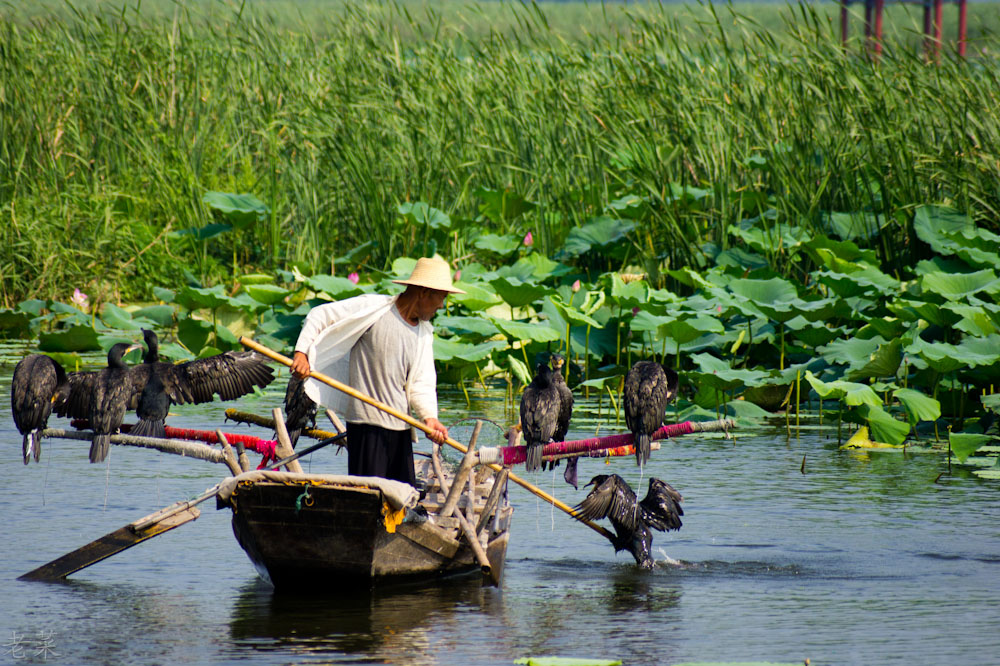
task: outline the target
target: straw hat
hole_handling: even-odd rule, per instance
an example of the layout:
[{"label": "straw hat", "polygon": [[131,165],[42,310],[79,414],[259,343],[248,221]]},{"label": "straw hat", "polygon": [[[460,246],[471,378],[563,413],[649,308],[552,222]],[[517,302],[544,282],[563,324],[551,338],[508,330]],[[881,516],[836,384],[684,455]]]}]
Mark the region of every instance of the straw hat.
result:
[{"label": "straw hat", "polygon": [[431,289],[450,293],[465,294],[465,291],[453,286],[451,269],[447,262],[439,258],[429,258],[425,257],[418,260],[409,278],[393,280],[397,284],[420,286]]}]

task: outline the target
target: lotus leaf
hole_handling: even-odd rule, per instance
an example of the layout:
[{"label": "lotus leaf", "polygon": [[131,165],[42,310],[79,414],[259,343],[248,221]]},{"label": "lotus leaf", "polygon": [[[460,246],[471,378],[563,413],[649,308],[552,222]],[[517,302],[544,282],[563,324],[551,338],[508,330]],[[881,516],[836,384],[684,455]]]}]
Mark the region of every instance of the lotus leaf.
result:
[{"label": "lotus leaf", "polygon": [[96,332],[92,326],[75,325],[65,330],[40,333],[38,347],[41,352],[74,352],[97,351],[102,349]]},{"label": "lotus leaf", "polygon": [[900,282],[892,278],[874,267],[853,264],[856,270],[843,270],[846,266],[846,262],[840,262],[839,270],[815,271],[812,276],[819,282],[827,286],[840,297],[845,298],[853,297],[868,293],[876,293],[887,295],[897,292],[900,288]]},{"label": "lotus leaf", "polygon": [[712,283],[707,280],[702,274],[689,267],[685,267],[678,269],[668,270],[666,273],[672,278],[683,284],[693,288],[704,288],[711,287]]},{"label": "lotus leaf", "polygon": [[326,294],[335,301],[349,298],[360,295],[364,292],[362,288],[345,277],[325,275],[314,275],[306,279],[306,284],[312,289],[317,292]]},{"label": "lotus leaf", "polygon": [[472,335],[482,338],[490,337],[499,333],[499,329],[488,319],[477,316],[455,316],[439,315],[434,318],[433,322],[436,329],[440,330],[444,329],[463,336]]},{"label": "lotus leaf", "polygon": [[612,301],[622,308],[627,309],[638,307],[644,307],[650,299],[650,289],[648,283],[644,280],[635,280],[625,284],[617,272],[608,274],[610,285],[610,293]]},{"label": "lotus leaf", "polygon": [[831,382],[824,382],[815,377],[810,370],[805,373],[806,379],[821,398],[828,399],[832,398],[842,400],[846,405],[851,406],[867,405],[882,408],[882,401],[869,386],[862,384],[840,380]]},{"label": "lotus leaf", "polygon": [[176,298],[177,302],[189,310],[194,310],[202,308],[215,309],[223,305],[230,303],[231,299],[225,294],[222,285],[216,285],[215,287],[209,288],[198,288],[187,286],[182,289],[177,293]]},{"label": "lotus leaf", "polygon": [[1000,248],[1000,236],[977,228],[970,217],[953,209],[945,207],[928,205],[919,207],[915,212],[913,224],[916,235],[939,254],[957,256],[972,267],[1000,268],[1000,257],[997,253]]},{"label": "lotus leaf", "polygon": [[507,358],[509,370],[524,386],[531,382],[531,375],[526,364],[511,353]]},{"label": "lotus leaf", "polygon": [[577,257],[591,251],[608,251],[618,244],[625,240],[627,234],[635,229],[634,223],[615,219],[608,217],[601,216],[592,219],[582,226],[571,229],[559,254],[571,257]]},{"label": "lotus leaf", "polygon": [[768,280],[759,280],[747,279],[734,281],[728,287],[733,293],[742,298],[752,306],[751,310],[757,310],[774,320],[783,322],[793,318],[799,313],[798,306],[804,302],[799,298],[794,285],[790,282],[781,278],[775,278]]},{"label": "lotus leaf", "polygon": [[564,264],[555,261],[538,252],[533,252],[517,260],[512,268],[520,269],[524,267],[530,268],[530,274],[528,277],[538,280],[560,277],[568,274],[572,272],[573,268]]},{"label": "lotus leaf", "polygon": [[568,306],[553,296],[549,299],[556,308],[563,320],[573,325],[586,326],[591,326],[595,328],[601,328],[602,324],[591,317]]},{"label": "lotus leaf", "polygon": [[894,418],[881,407],[863,403],[859,408],[859,412],[868,422],[868,426],[871,431],[873,440],[896,445],[903,443],[910,431],[909,425]]},{"label": "lotus leaf", "polygon": [[949,300],[959,300],[969,295],[982,291],[992,294],[1000,293],[1000,282],[993,270],[986,269],[971,273],[958,274],[936,273],[930,273],[923,276],[920,282],[924,291],[938,294]]},{"label": "lotus leaf", "polygon": [[476,238],[473,244],[475,248],[485,251],[491,252],[500,256],[505,257],[517,251],[521,244],[521,239],[513,235],[482,234]]},{"label": "lotus leaf", "polygon": [[172,290],[159,287],[153,287],[153,295],[159,300],[165,303],[169,303],[173,302],[176,296],[176,292]]},{"label": "lotus leaf", "polygon": [[205,347],[212,332],[212,325],[208,322],[190,317],[182,318],[178,323],[177,336],[180,343],[191,352],[196,354]]},{"label": "lotus leaf", "polygon": [[549,342],[561,339],[562,334],[547,324],[540,322],[532,323],[520,321],[509,321],[495,318],[491,318],[492,323],[510,340],[529,340],[535,342]]},{"label": "lotus leaf", "polygon": [[4,331],[6,335],[21,336],[27,334],[30,330],[31,319],[27,314],[3,308],[0,312],[0,331]]},{"label": "lotus leaf", "polygon": [[473,193],[485,201],[479,208],[481,213],[491,220],[496,222],[513,220],[524,213],[537,208],[537,204],[526,199],[519,194],[508,190],[501,191],[480,187]]},{"label": "lotus leaf", "polygon": [[992,443],[996,438],[992,436],[983,434],[963,433],[950,432],[949,435],[949,444],[951,451],[959,461],[963,463],[974,453],[981,447]]},{"label": "lotus leaf", "polygon": [[856,381],[861,379],[885,377],[895,377],[902,360],[902,341],[897,338],[887,342],[876,336],[872,341],[881,341],[877,348],[862,364],[854,365],[849,369],[847,376],[848,381]]},{"label": "lotus leaf", "polygon": [[397,211],[412,224],[416,224],[422,226],[428,226],[433,229],[445,229],[451,227],[451,219],[446,213],[430,206],[424,202],[411,203],[407,202],[397,206]]},{"label": "lotus leaf", "polygon": [[894,317],[874,317],[867,320],[867,325],[858,331],[858,338],[874,337],[866,334],[865,328],[870,327],[874,334],[887,340],[902,336],[907,329],[903,321]]},{"label": "lotus leaf", "polygon": [[290,294],[289,290],[283,288],[275,285],[267,284],[252,284],[244,286],[244,290],[253,300],[266,305],[272,306],[282,302]]},{"label": "lotus leaf", "polygon": [[474,363],[488,358],[494,350],[507,348],[507,343],[503,341],[490,341],[478,344],[463,343],[452,339],[434,338],[434,351],[435,359],[442,362],[450,362],[458,360]]},{"label": "lotus leaf", "polygon": [[869,213],[846,213],[835,212],[827,214],[824,218],[824,224],[829,231],[844,240],[869,239],[877,235],[889,220],[883,215],[876,215]]},{"label": "lotus leaf", "polygon": [[102,313],[102,320],[109,326],[113,328],[125,330],[137,331],[143,328],[152,328],[156,325],[152,320],[140,317],[136,320],[131,313],[111,303],[105,303]]},{"label": "lotus leaf", "polygon": [[219,211],[236,227],[242,229],[255,222],[262,221],[270,214],[270,209],[259,199],[250,193],[237,194],[218,192],[207,192],[203,197],[202,201],[214,210]]},{"label": "lotus leaf", "polygon": [[951,328],[961,320],[961,316],[948,309],[943,309],[941,305],[929,302],[916,301],[900,298],[887,304],[887,308],[900,319],[911,322],[917,321],[921,319],[935,325],[945,328]]},{"label": "lotus leaf", "polygon": [[973,305],[969,305],[957,303],[948,303],[941,306],[945,310],[952,312],[962,318],[952,326],[971,336],[985,336],[1000,332],[1000,307],[992,304],[984,303]]},{"label": "lotus leaf", "polygon": [[642,220],[650,211],[650,207],[648,197],[642,197],[630,193],[607,204],[606,210],[613,211],[619,216],[635,220]]},{"label": "lotus leaf", "polygon": [[132,313],[133,319],[144,319],[152,321],[157,326],[164,328],[168,328],[173,326],[175,313],[174,308],[168,305],[152,305],[138,309]]},{"label": "lotus leaf", "polygon": [[760,253],[774,253],[783,248],[788,249],[795,248],[811,240],[809,233],[802,227],[775,222],[764,221],[765,216],[760,216],[755,218],[743,220],[737,225],[729,225],[728,233],[739,238],[751,248]]},{"label": "lotus leaf", "polygon": [[1000,480],[1000,466],[994,468],[973,470],[973,474],[980,478],[992,480]]},{"label": "lotus leaf", "polygon": [[497,295],[494,288],[489,283],[467,283],[463,281],[459,281],[455,285],[464,290],[466,294],[453,294],[449,296],[450,300],[463,306],[471,312],[479,312],[503,303],[502,299]]},{"label": "lotus leaf", "polygon": [[622,661],[617,659],[596,658],[584,658],[549,656],[541,656],[537,657],[528,657],[520,658],[514,661],[515,664],[526,666],[621,666]]},{"label": "lotus leaf", "polygon": [[745,271],[755,271],[768,268],[770,264],[766,258],[758,254],[749,252],[739,247],[734,247],[719,253],[715,258],[717,265],[724,268],[735,268],[741,274]]},{"label": "lotus leaf", "polygon": [[700,373],[695,373],[700,381],[721,390],[730,390],[745,385],[754,385],[767,381],[768,375],[767,371],[758,370],[732,369],[727,361],[719,359],[707,353],[693,354],[690,358],[700,369]]},{"label": "lotus leaf", "polygon": [[516,278],[510,278],[496,277],[490,283],[500,297],[511,307],[522,307],[538,300],[551,291],[547,288],[530,282],[523,282]]},{"label": "lotus leaf", "polygon": [[885,442],[875,441],[869,436],[869,431],[867,426],[861,426],[839,449],[846,450],[872,449],[899,448],[899,445],[890,444]]},{"label": "lotus leaf", "polygon": [[1000,358],[1000,336],[995,335],[979,338],[967,338],[958,345],[939,342],[927,342],[916,336],[912,343],[906,348],[906,354],[918,356],[939,372],[947,373],[962,368],[969,368],[995,364]]},{"label": "lotus leaf", "polygon": [[846,334],[844,327],[831,328],[827,324],[820,322],[812,322],[800,315],[784,323],[796,338],[814,348],[824,345]]},{"label": "lotus leaf", "polygon": [[990,394],[981,396],[981,401],[984,407],[996,413],[1000,414],[1000,393]]},{"label": "lotus leaf", "polygon": [[939,401],[913,389],[901,388],[893,391],[893,395],[904,406],[910,426],[914,426],[920,421],[934,421],[941,417],[941,410]]}]

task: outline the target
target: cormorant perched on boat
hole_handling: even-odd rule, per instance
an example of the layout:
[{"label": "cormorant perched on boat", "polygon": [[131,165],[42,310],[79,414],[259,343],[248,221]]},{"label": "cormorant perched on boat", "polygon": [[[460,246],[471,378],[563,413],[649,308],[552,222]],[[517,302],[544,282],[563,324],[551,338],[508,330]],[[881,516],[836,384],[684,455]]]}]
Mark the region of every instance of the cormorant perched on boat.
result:
[{"label": "cormorant perched on boat", "polygon": [[49,356],[42,354],[31,354],[20,361],[15,367],[11,387],[11,402],[13,418],[16,426],[23,436],[23,462],[27,465],[31,457],[39,461],[42,436],[41,431],[47,427],[47,421],[55,402],[63,400],[68,393],[67,376],[61,365]]},{"label": "cormorant perched on boat", "polygon": [[650,553],[652,538],[650,528],[662,531],[678,530],[682,525],[683,510],[680,505],[683,500],[682,496],[669,484],[657,478],[650,478],[648,493],[642,501],[637,501],[637,496],[628,483],[619,475],[595,475],[587,485],[595,486],[583,501],[574,508],[580,512],[580,517],[590,520],[609,518],[617,536],[611,540],[616,552],[628,550],[641,568],[648,569],[653,567],[653,559]]},{"label": "cormorant perched on boat", "polygon": [[640,361],[633,366],[627,375],[624,384],[623,399],[626,425],[633,434],[637,464],[641,467],[649,460],[651,436],[662,424],[666,406],[677,395],[679,377],[675,371],[652,361]]},{"label": "cormorant perched on boat", "polygon": [[94,434],[90,450],[90,461],[94,463],[103,461],[109,452],[111,435],[116,434],[122,423],[131,395],[132,388],[129,379],[129,369],[122,357],[133,349],[142,348],[138,345],[130,345],[126,343],[115,343],[108,353],[108,366],[94,375],[93,390],[90,400],[88,418]]},{"label": "cormorant perched on boat", "polygon": [[294,448],[303,429],[310,427],[315,428],[318,405],[305,394],[305,379],[300,379],[291,374],[286,390],[284,401],[284,407],[287,430],[292,447]]},{"label": "cormorant perched on boat", "polygon": [[531,471],[538,469],[542,462],[542,449],[552,438],[557,428],[561,401],[559,391],[554,382],[553,373],[547,362],[536,365],[536,376],[524,390],[520,403],[520,421],[527,449],[526,470]]},{"label": "cormorant perched on boat", "polygon": [[253,352],[230,352],[178,364],[159,361],[158,338],[153,331],[144,329],[143,333],[147,348],[143,363],[132,368],[129,374],[131,389],[130,408],[136,409],[138,421],[131,434],[140,436],[165,437],[165,420],[171,404],[200,403],[212,401],[216,393],[224,400],[231,400],[253,392],[254,386],[265,387],[273,380],[273,372],[263,357]]}]

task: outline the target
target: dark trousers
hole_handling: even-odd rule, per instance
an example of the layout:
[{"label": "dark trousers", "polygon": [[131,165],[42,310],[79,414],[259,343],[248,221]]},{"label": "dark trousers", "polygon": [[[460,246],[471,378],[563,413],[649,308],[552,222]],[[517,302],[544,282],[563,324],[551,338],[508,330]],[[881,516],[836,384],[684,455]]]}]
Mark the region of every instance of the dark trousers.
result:
[{"label": "dark trousers", "polygon": [[347,429],[348,472],[351,475],[381,477],[396,480],[415,485],[416,481],[412,446],[411,433],[408,428],[400,431],[390,430],[374,425],[348,422]]}]

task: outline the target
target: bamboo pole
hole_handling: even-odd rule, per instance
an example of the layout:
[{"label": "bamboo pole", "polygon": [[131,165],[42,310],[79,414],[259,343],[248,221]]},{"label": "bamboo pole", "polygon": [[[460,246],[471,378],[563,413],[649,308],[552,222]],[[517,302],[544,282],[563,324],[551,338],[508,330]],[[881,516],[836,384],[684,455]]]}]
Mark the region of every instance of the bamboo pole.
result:
[{"label": "bamboo pole", "polygon": [[477,420],[469,444],[462,461],[454,477],[444,505],[440,513],[446,517],[450,515],[457,505],[465,482],[466,477],[470,475],[470,472],[477,461],[474,452],[478,437],[482,427],[482,421]]},{"label": "bamboo pole", "polygon": [[[214,463],[225,463],[225,456],[223,452],[206,445],[185,440],[165,439],[118,434],[112,435],[110,440],[113,444],[126,445],[154,449],[159,451],[203,460]],[[48,437],[91,441],[94,433],[74,431],[62,429],[47,429],[41,432],[43,437]]]},{"label": "bamboo pole", "polygon": [[[275,426],[273,419],[255,414],[241,411],[234,408],[227,408],[225,411],[226,418],[230,420],[257,425],[274,430]],[[314,428],[304,428],[301,433],[307,436],[319,440],[327,439],[336,435],[338,433]]]},{"label": "bamboo pole", "polygon": [[222,445],[224,456],[224,461],[234,476],[238,476],[242,471],[233,450],[224,433],[220,430],[216,430],[216,433]]},{"label": "bamboo pole", "polygon": [[[276,454],[280,460],[294,455],[294,450],[291,444],[282,412],[280,408],[274,408],[272,412],[278,439],[278,443],[276,447]],[[297,473],[304,473],[301,465],[296,459],[285,465],[286,471]]]},{"label": "bamboo pole", "polygon": [[[430,435],[432,431],[424,424],[410,416],[392,408],[334,379],[316,371],[311,371],[310,376],[319,381],[324,383],[389,414]],[[546,492],[514,474],[510,473],[508,478],[538,497],[552,504],[569,515],[610,540],[614,539],[615,535],[605,528],[587,519],[581,517],[577,511]],[[291,359],[268,348],[245,336],[241,336],[240,341],[242,345],[286,366],[291,366]],[[465,446],[449,437],[444,442],[463,453],[467,450]],[[498,473],[502,468],[498,465],[493,464],[489,466]]]}]

